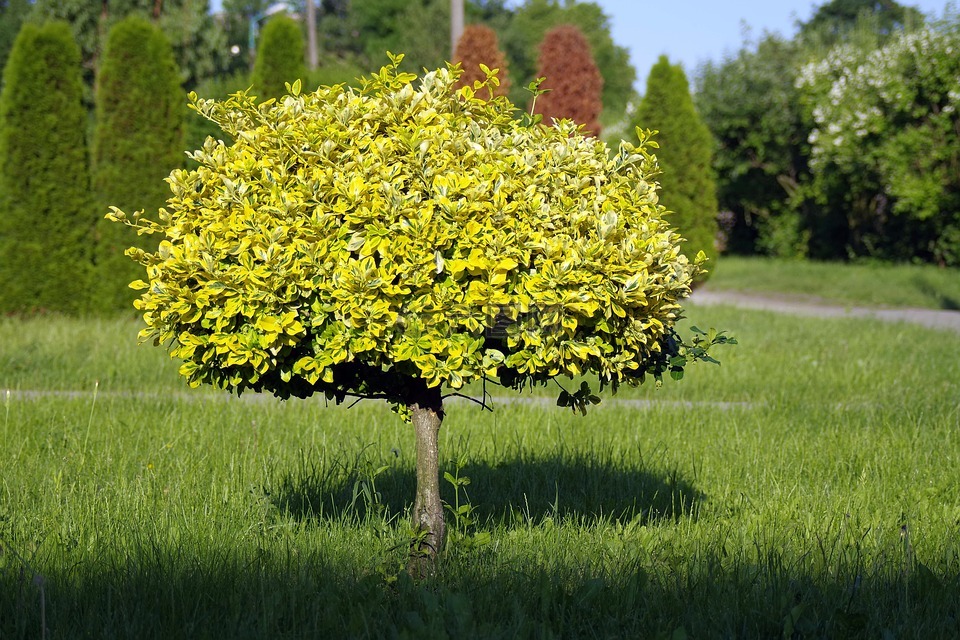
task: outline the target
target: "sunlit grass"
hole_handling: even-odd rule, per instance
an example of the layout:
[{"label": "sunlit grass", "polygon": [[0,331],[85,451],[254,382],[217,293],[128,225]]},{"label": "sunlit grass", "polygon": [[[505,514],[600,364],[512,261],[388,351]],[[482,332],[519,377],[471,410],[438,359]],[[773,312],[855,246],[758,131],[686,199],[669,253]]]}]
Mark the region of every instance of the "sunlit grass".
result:
[{"label": "sunlit grass", "polygon": [[[697,364],[681,382],[620,392],[583,418],[552,405],[557,389],[545,389],[521,402],[498,402],[492,414],[465,402],[449,402],[441,440],[442,469],[471,479],[459,499],[474,505],[476,522],[455,534],[435,577],[415,584],[402,572],[414,484],[412,431],[381,403],[329,408],[322,400],[297,401],[186,390],[163,351],[135,344],[136,323],[41,320],[0,322],[0,389],[0,437],[0,637],[11,638],[54,637],[681,637],[951,637],[960,633],[960,458],[960,338],[957,334],[863,320],[797,318],[725,308],[691,308],[692,323],[728,329],[741,344],[718,352],[722,366]],[[444,482],[444,499],[455,503],[454,487]]]},{"label": "sunlit grass", "polygon": [[895,265],[883,263],[857,263],[849,264],[777,259],[758,257],[722,256],[713,267],[706,289],[738,291],[750,293],[772,293],[844,304],[960,310],[960,269],[938,267],[930,265]]}]

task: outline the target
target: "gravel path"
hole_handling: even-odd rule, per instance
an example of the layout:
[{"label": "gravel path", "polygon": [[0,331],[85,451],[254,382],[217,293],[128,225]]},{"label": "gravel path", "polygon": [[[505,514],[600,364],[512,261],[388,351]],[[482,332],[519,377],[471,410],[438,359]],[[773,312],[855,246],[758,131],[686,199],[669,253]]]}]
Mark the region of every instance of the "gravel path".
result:
[{"label": "gravel path", "polygon": [[891,322],[907,322],[937,329],[950,330],[960,333],[960,312],[956,311],[922,309],[916,308],[878,308],[832,305],[827,303],[811,302],[772,295],[765,295],[726,291],[697,290],[690,298],[691,303],[706,305],[726,305],[800,315],[823,317],[873,318]]}]

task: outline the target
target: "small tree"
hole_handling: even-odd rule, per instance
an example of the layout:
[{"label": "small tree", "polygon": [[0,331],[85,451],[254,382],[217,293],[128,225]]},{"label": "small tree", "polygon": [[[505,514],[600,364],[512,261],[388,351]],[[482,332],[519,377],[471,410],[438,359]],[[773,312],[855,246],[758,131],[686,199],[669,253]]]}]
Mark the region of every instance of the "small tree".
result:
[{"label": "small tree", "polygon": [[263,100],[281,97],[285,91],[285,84],[300,80],[306,76],[304,37],[299,24],[289,16],[278,15],[268,21],[260,34],[252,76],[253,93]]},{"label": "small tree", "polygon": [[646,92],[638,108],[636,122],[638,128],[657,130],[659,149],[657,154],[663,173],[661,178],[664,205],[675,214],[670,218],[687,241],[683,247],[683,253],[691,259],[701,251],[711,258],[716,256],[715,247],[717,207],[716,189],[712,171],[712,135],[695,110],[686,75],[681,66],[671,64],[666,56],[661,56],[648,75]]},{"label": "small tree", "polygon": [[560,25],[547,32],[540,46],[537,76],[544,78],[541,88],[547,92],[537,98],[534,105],[536,113],[543,115],[547,123],[552,119],[569,119],[583,126],[586,132],[599,137],[601,129],[598,119],[602,108],[601,98],[603,80],[593,60],[589,44],[578,28],[572,25]]},{"label": "small tree", "polygon": [[[224,128],[236,142],[229,146],[211,138],[194,156],[201,166],[195,171],[176,170],[169,179],[173,195],[155,223],[140,219],[136,227],[165,235],[158,252],[129,251],[146,268],[148,282],[135,283],[145,291],[137,303],[147,325],[140,337],[168,346],[190,384],[272,392],[282,398],[322,393],[339,403],[351,397],[386,399],[412,420],[416,436],[417,488],[412,518],[419,535],[412,550],[412,570],[423,573],[443,542],[444,525],[438,478],[438,438],[446,389],[453,394],[472,381],[493,381],[516,390],[563,376],[598,375],[601,386],[635,385],[668,373],[679,379],[687,362],[707,356],[703,348],[726,339],[715,334],[684,345],[673,330],[697,267],[679,253],[678,238],[662,218],[652,177],[657,165],[644,140],[612,155],[602,142],[577,135],[571,122],[548,127],[512,119],[513,106],[503,97],[488,100],[454,88],[456,74],[445,69],[426,74],[416,88],[413,75],[398,73],[399,56],[392,65],[365,80],[362,90],[328,86],[303,96],[297,83],[281,103],[259,108],[254,98],[240,94],[223,103],[193,98],[196,108]],[[562,392],[559,404],[583,410],[598,399],[585,383],[576,393]],[[113,219],[127,220],[126,214],[114,208]]]},{"label": "small tree", "polygon": [[[162,180],[172,169],[183,164],[184,93],[180,86],[180,75],[169,41],[159,28],[142,17],[130,16],[117,23],[110,31],[103,57],[96,98],[96,119],[93,180],[98,203],[104,210],[111,204],[130,209],[156,209],[163,205],[169,190]],[[97,277],[97,307],[104,310],[129,308],[134,296],[126,284],[137,277],[137,266],[124,256],[124,250],[134,242],[144,249],[156,249],[149,236],[138,237],[129,230],[101,219],[98,225],[95,258]]]},{"label": "small tree", "polygon": [[461,63],[462,73],[457,83],[457,87],[466,86],[472,87],[475,81],[485,82],[487,77],[480,65],[484,65],[489,69],[493,70],[498,69],[499,86],[495,87],[494,94],[498,96],[504,96],[508,94],[510,87],[507,68],[507,59],[499,48],[496,33],[490,28],[484,25],[474,24],[466,27],[457,45],[454,55],[454,62]]},{"label": "small tree", "polygon": [[0,284],[0,312],[28,312],[36,310],[75,312],[84,308],[89,280],[91,232],[95,219],[89,192],[88,158],[85,137],[87,118],[82,102],[81,62],[79,50],[66,23],[54,22],[38,25],[25,23],[13,45],[3,76],[3,90],[0,96]]}]

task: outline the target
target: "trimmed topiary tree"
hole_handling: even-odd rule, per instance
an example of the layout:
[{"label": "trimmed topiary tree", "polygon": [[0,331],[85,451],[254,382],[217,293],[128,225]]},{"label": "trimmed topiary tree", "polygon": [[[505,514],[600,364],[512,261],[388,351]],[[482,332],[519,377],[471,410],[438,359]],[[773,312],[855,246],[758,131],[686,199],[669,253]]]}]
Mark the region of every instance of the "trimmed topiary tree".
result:
[{"label": "trimmed topiary tree", "polygon": [[270,18],[263,28],[259,38],[251,81],[253,86],[253,94],[263,101],[273,98],[278,98],[285,94],[285,84],[304,79],[306,75],[304,38],[299,24],[289,16],[280,15]]},{"label": "trimmed topiary tree", "polygon": [[87,115],[82,104],[82,73],[79,49],[66,22],[51,22],[40,25],[25,23],[14,43],[3,76],[3,90],[0,96],[0,312],[54,311],[72,313],[84,310],[89,286],[91,231],[96,219],[91,199],[86,140]]},{"label": "trimmed topiary tree", "polygon": [[[138,16],[130,16],[115,24],[108,35],[100,72],[96,100],[93,182],[98,204],[105,210],[111,204],[130,210],[141,209],[155,210],[164,204],[170,189],[162,181],[175,167],[184,165],[184,93],[180,86],[180,75],[169,40],[156,25]],[[106,311],[129,308],[135,296],[127,284],[138,276],[139,268],[124,255],[124,250],[134,244],[145,250],[156,250],[156,240],[147,235],[138,236],[130,229],[101,220],[98,224],[95,254],[97,308]]]},{"label": "trimmed topiary tree", "polygon": [[715,245],[718,207],[715,182],[712,170],[712,153],[713,137],[697,112],[692,99],[687,78],[681,66],[671,64],[666,56],[661,56],[648,75],[646,92],[637,110],[636,121],[637,128],[656,130],[659,147],[657,155],[663,173],[660,179],[663,189],[663,204],[673,213],[670,219],[687,242],[681,248],[689,259],[702,251],[710,259],[716,259]]},{"label": "trimmed topiary tree", "polygon": [[[195,171],[177,170],[169,177],[173,194],[155,222],[139,219],[138,229],[163,235],[158,252],[129,251],[147,270],[137,305],[147,325],[140,337],[168,347],[190,384],[269,392],[283,398],[323,394],[339,403],[350,397],[385,399],[412,421],[416,439],[417,480],[411,570],[423,573],[441,545],[445,530],[438,478],[438,437],[446,397],[472,382],[493,382],[517,390],[564,376],[597,375],[601,388],[640,384],[646,377],[681,376],[686,363],[707,357],[706,346],[727,340],[721,335],[699,335],[687,346],[674,330],[697,267],[679,252],[679,238],[663,219],[652,177],[658,168],[645,140],[611,153],[603,142],[579,135],[570,121],[549,127],[512,117],[513,106],[504,98],[482,99],[467,88],[455,90],[456,74],[447,69],[426,73],[416,87],[411,74],[397,73],[400,58],[363,82],[362,88],[324,87],[303,96],[297,83],[280,103],[258,106],[253,96],[237,95],[223,103],[193,98],[199,111],[219,124],[235,142],[230,145],[211,139],[194,156],[200,165]],[[558,404],[582,410],[599,400],[585,383],[575,392],[562,391]],[[127,215],[115,208],[111,218],[125,222]]]},{"label": "trimmed topiary tree", "polygon": [[603,87],[603,80],[593,59],[588,42],[579,29],[572,25],[561,25],[548,31],[545,35],[540,47],[537,76],[545,79],[539,88],[547,92],[537,97],[534,107],[535,112],[542,115],[548,124],[552,119],[569,119],[583,126],[585,131],[591,135],[599,137],[601,129],[598,119],[602,108],[601,95]]},{"label": "trimmed topiary tree", "polygon": [[453,61],[461,64],[462,72],[457,82],[457,88],[464,86],[472,87],[475,82],[486,82],[487,75],[480,66],[484,65],[490,70],[499,70],[497,76],[500,85],[494,88],[494,96],[506,96],[510,88],[506,57],[499,48],[497,37],[494,30],[484,25],[474,24],[466,27],[456,46]]}]

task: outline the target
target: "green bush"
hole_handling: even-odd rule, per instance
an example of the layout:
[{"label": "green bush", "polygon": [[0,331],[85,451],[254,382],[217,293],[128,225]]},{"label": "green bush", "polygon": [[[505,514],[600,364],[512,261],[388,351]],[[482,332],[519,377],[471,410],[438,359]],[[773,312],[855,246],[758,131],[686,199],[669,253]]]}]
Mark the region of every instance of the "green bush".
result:
[{"label": "green bush", "polygon": [[272,18],[265,24],[259,38],[251,81],[253,86],[253,94],[262,100],[281,97],[286,93],[285,84],[304,79],[306,75],[304,38],[299,24],[290,17],[280,15]]},{"label": "green bush", "polygon": [[712,167],[712,135],[700,118],[694,106],[686,76],[681,66],[671,64],[666,56],[661,56],[649,73],[646,92],[638,108],[636,119],[636,127],[658,131],[656,138],[660,148],[657,154],[663,173],[660,179],[663,189],[663,204],[674,213],[670,219],[687,241],[683,247],[684,254],[691,258],[701,251],[712,260],[718,255],[715,247],[718,207]]},{"label": "green bush", "polygon": [[41,25],[25,24],[14,43],[3,76],[3,90],[0,96],[0,312],[58,311],[72,313],[84,310],[89,285],[91,234],[96,215],[91,201],[86,138],[87,115],[83,107],[80,53],[67,23],[52,22]]},{"label": "green bush", "polygon": [[[164,235],[157,252],[130,251],[147,270],[138,304],[147,326],[140,336],[168,346],[190,384],[268,391],[285,398],[322,392],[339,403],[347,397],[386,399],[411,416],[417,436],[418,489],[414,512],[415,528],[426,533],[414,558],[435,554],[443,540],[443,513],[437,485],[437,434],[443,414],[442,388],[460,389],[469,382],[491,380],[515,390],[562,376],[597,375],[603,385],[640,384],[647,375],[680,377],[688,358],[704,357],[702,341],[683,346],[673,331],[697,268],[679,252],[678,237],[661,217],[653,175],[658,168],[643,139],[612,154],[603,142],[579,135],[570,120],[549,127],[512,118],[514,108],[505,97],[488,98],[496,83],[455,89],[456,74],[447,69],[426,73],[417,87],[414,75],[398,73],[400,57],[364,82],[362,88],[325,87],[303,96],[298,81],[284,100],[264,104],[243,93],[223,103],[193,98],[199,111],[220,125],[234,142],[228,145],[210,138],[194,156],[198,169],[174,171],[169,180],[175,194],[156,222],[140,220],[139,229]],[[561,394],[560,404],[581,409],[598,400],[585,382],[578,392]],[[127,215],[115,208],[112,218],[123,221]]]},{"label": "green bush", "polygon": [[[185,163],[184,142],[185,93],[180,86],[180,74],[169,41],[157,26],[139,16],[129,16],[113,26],[109,32],[103,57],[96,98],[93,183],[98,205],[104,212],[112,204],[128,210],[157,210],[171,193],[163,180],[171,170]],[[156,250],[156,241],[149,236],[138,236],[128,228],[101,219],[97,226],[97,241],[94,255],[96,276],[95,301],[97,308],[105,311],[129,309],[135,295],[126,285],[137,276],[138,270],[123,253],[132,243],[146,250]]]}]

